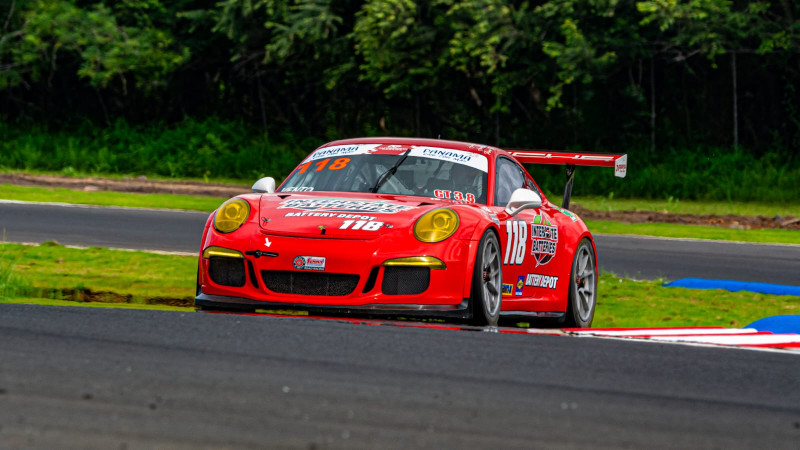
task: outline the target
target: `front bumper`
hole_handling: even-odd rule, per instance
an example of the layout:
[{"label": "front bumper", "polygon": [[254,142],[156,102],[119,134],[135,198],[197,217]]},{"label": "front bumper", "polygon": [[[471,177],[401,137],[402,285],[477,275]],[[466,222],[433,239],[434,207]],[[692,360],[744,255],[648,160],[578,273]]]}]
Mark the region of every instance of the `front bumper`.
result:
[{"label": "front bumper", "polygon": [[313,304],[288,304],[254,300],[246,298],[212,295],[206,294],[201,291],[195,299],[195,306],[208,310],[232,310],[246,312],[252,312],[256,310],[274,310],[293,309],[328,315],[390,316],[433,316],[451,319],[469,319],[468,299],[464,299],[460,304],[451,306],[432,305],[394,304],[374,304],[355,306],[333,306]]},{"label": "front bumper", "polygon": [[[231,286],[218,283],[209,273],[210,259],[201,257],[199,275],[200,294],[196,297],[196,305],[203,307],[242,307],[246,309],[279,309],[294,308],[306,310],[318,309],[326,311],[392,313],[412,314],[416,311],[423,314],[455,312],[457,318],[467,313],[466,299],[469,295],[469,276],[472,272],[472,241],[453,239],[435,244],[424,244],[401,239],[370,239],[358,240],[305,238],[254,233],[251,239],[237,239],[216,235],[212,231],[204,242],[203,249],[214,246],[235,250],[243,255],[244,278]],[[398,280],[391,277],[397,273],[383,264],[388,260],[414,256],[432,256],[444,262],[446,269],[430,269],[427,276],[427,287],[421,290],[398,288]],[[335,277],[355,279],[342,296],[342,289],[327,289],[323,285]],[[306,261],[324,258],[324,263],[307,268],[298,268],[298,257],[304,257]],[[276,275],[293,278],[295,285],[275,289]],[[394,288],[387,288],[394,279]]]}]

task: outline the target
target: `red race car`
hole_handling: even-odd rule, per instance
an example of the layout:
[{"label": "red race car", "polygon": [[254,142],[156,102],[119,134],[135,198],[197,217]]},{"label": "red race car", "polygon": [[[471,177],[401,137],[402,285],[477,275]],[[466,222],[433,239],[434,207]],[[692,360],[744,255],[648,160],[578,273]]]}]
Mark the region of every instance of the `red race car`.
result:
[{"label": "red race car", "polygon": [[[567,210],[576,165],[614,167],[615,175],[625,177],[627,155],[501,149],[484,145],[442,140],[399,138],[361,138],[330,142],[312,152],[277,189],[273,178],[264,178],[254,183],[253,192],[227,200],[209,218],[204,229],[199,259],[196,305],[201,309],[299,309],[316,313],[439,317],[469,321],[479,325],[496,325],[500,316],[562,318],[566,327],[588,327],[592,324],[597,295],[598,271],[593,237],[580,217]],[[520,163],[566,164],[567,182],[562,208],[550,203]]]}]

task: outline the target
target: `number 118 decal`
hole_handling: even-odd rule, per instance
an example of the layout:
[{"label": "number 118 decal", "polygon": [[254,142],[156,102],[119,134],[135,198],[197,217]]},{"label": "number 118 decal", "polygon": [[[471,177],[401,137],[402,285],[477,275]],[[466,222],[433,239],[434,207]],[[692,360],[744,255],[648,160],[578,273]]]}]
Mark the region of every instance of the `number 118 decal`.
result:
[{"label": "number 118 decal", "polygon": [[519,220],[510,220],[506,222],[507,241],[504,262],[503,264],[510,265],[519,265],[523,263],[526,251],[527,239],[527,225],[525,221]]}]

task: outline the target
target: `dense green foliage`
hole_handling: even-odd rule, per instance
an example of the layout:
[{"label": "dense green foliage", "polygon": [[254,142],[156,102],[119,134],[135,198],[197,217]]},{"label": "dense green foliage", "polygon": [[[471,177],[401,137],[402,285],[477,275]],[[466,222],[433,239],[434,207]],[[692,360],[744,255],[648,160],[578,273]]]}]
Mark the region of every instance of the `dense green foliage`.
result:
[{"label": "dense green foliage", "polygon": [[[168,125],[160,122],[132,126],[121,120],[101,129],[86,121],[70,130],[51,131],[42,126],[18,127],[0,122],[0,156],[0,168],[50,171],[64,174],[129,175],[155,175],[165,177],[236,180],[248,185],[262,176],[273,176],[280,181],[311,151],[324,141],[313,138],[298,139],[289,134],[268,137],[253,126],[241,121],[226,121],[213,117],[201,121],[189,119]],[[668,150],[653,154],[647,151],[627,150],[636,157],[630,158],[628,176],[624,179],[614,178],[610,169],[577,168],[574,195],[599,195],[615,197],[638,197],[654,199],[784,202],[796,205],[800,196],[800,166],[779,160],[774,154],[757,159],[749,152],[699,146],[696,150]],[[565,177],[561,166],[529,166],[528,170],[550,198],[559,203],[563,192]]]},{"label": "dense green foliage", "polygon": [[160,0],[0,0],[0,115],[13,124],[32,122],[61,129],[86,119],[112,127],[121,118],[134,125],[158,120],[170,123],[214,114],[256,125],[272,133],[289,130],[296,135],[321,139],[368,134],[442,136],[514,147],[565,148],[593,150],[692,148],[699,144],[730,149],[737,142],[759,155],[774,153],[791,158],[800,146],[800,95],[797,91],[800,68],[800,2],[792,0],[774,2],[733,0],[658,0],[633,2],[614,0],[507,1],[495,0],[177,0],[168,2]]},{"label": "dense green foliage", "polygon": [[168,126],[160,122],[131,126],[121,120],[101,129],[87,122],[73,130],[49,131],[43,127],[27,127],[23,129],[0,123],[0,134],[6,137],[0,142],[1,166],[61,172],[68,175],[76,172],[102,174],[151,174],[169,177],[192,178],[218,178],[253,180],[265,175],[286,176],[302,158],[322,142],[310,138],[300,142],[276,143],[283,141],[290,141],[290,137],[271,139],[241,121],[223,121],[210,117],[202,122],[189,119]]}]

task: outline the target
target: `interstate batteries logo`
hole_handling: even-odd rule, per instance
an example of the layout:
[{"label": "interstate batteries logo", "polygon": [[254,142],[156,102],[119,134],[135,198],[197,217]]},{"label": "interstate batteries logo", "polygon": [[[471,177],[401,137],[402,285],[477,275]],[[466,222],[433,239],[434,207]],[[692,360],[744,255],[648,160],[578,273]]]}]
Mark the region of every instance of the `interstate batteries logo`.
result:
[{"label": "interstate batteries logo", "polygon": [[349,213],[378,213],[391,214],[408,210],[413,209],[414,206],[398,205],[382,201],[364,201],[335,198],[322,198],[320,199],[290,199],[282,202],[278,209],[288,208],[309,211],[319,211]]},{"label": "interstate batteries logo", "polygon": [[558,242],[558,230],[556,226],[552,226],[548,219],[540,215],[536,215],[531,226],[532,236],[532,246],[531,253],[537,262],[537,266],[547,264],[555,256]]}]

